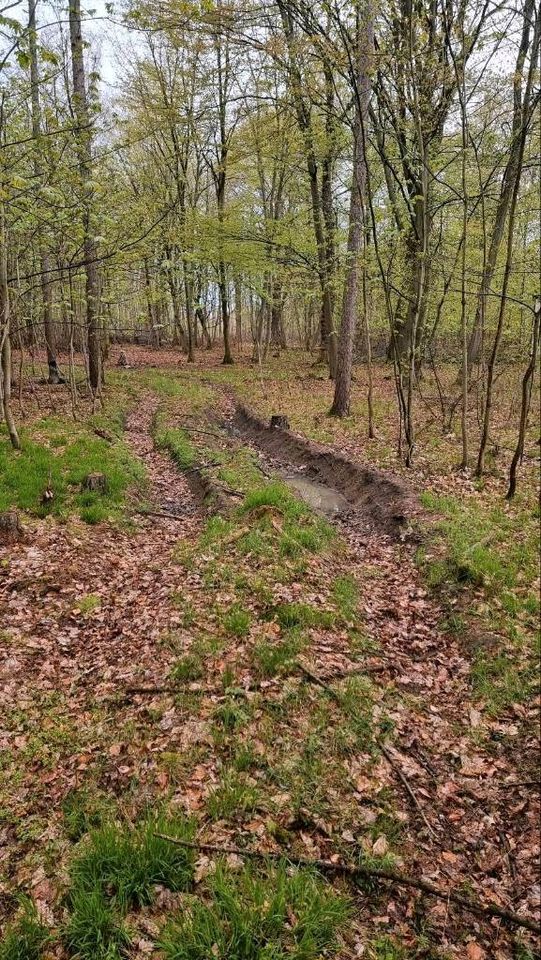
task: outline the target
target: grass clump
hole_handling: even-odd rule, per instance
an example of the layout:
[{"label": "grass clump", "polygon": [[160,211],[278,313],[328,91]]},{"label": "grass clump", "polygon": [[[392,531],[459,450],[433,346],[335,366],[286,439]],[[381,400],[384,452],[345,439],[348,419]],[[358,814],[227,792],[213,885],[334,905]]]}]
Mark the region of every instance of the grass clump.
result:
[{"label": "grass clump", "polygon": [[251,624],[251,615],[238,604],[234,604],[223,617],[223,625],[228,634],[235,637],[240,638],[246,637],[249,632]]},{"label": "grass clump", "polygon": [[214,724],[223,730],[229,732],[233,732],[238,730],[247,724],[249,716],[246,710],[231,698],[217,707],[213,714]]},{"label": "grass clump", "polygon": [[216,820],[237,818],[254,812],[260,804],[260,796],[257,788],[244,777],[234,771],[228,771],[221,782],[209,796],[206,805],[207,811],[212,820]]},{"label": "grass clump", "polygon": [[3,939],[0,945],[0,960],[39,960],[43,955],[45,948],[50,941],[50,935],[47,929],[40,920],[36,907],[31,900],[23,900],[19,916],[5,930]]},{"label": "grass clump", "polygon": [[87,895],[97,893],[120,906],[122,910],[151,903],[154,896],[154,885],[160,883],[173,891],[186,890],[191,885],[193,873],[193,855],[190,850],[167,842],[156,835],[161,833],[189,840],[193,838],[194,828],[188,820],[163,817],[146,821],[134,828],[109,824],[90,834],[72,865],[71,872],[71,901],[73,909]]},{"label": "grass clump", "polygon": [[154,431],[154,440],[156,445],[159,449],[168,451],[177,465],[183,470],[189,469],[195,464],[196,458],[196,451],[188,436],[187,432],[181,429],[162,426],[159,418]]},{"label": "grass clump", "polygon": [[118,907],[107,899],[99,889],[83,890],[77,889],[70,898],[71,913],[65,927],[63,940],[71,955],[81,960],[120,960],[131,945],[131,937],[128,929],[124,923]]},{"label": "grass clump", "polygon": [[359,599],[358,587],[354,578],[348,575],[336,577],[333,583],[332,588],[332,594],[333,600],[339,612],[346,621],[352,621],[356,618]]},{"label": "grass clump", "polygon": [[478,697],[485,701],[488,713],[495,716],[513,703],[520,703],[535,695],[538,684],[538,678],[535,664],[528,668],[520,668],[514,659],[504,653],[494,654],[489,654],[485,651],[479,651],[476,656],[472,666],[471,677],[473,688]]},{"label": "grass clump", "polygon": [[279,643],[270,643],[263,640],[254,646],[253,657],[259,673],[265,677],[272,677],[291,669],[295,661],[296,656],[301,652],[305,645],[305,641],[297,631],[290,631],[286,639]]},{"label": "grass clump", "polygon": [[209,882],[209,902],[192,899],[178,920],[166,925],[160,944],[166,960],[207,960],[211,957],[221,960],[313,960],[337,946],[337,934],[350,912],[349,902],[338,895],[318,877],[307,871],[288,872],[285,866],[270,870],[265,874],[248,866],[235,876],[220,866]]},{"label": "grass clump", "polygon": [[107,797],[86,789],[82,788],[73,790],[66,796],[62,804],[62,809],[66,832],[70,840],[76,842],[92,830],[100,827],[111,812],[111,804]]},{"label": "grass clump", "polygon": [[279,604],[274,610],[274,615],[282,630],[286,631],[298,628],[306,628],[315,627],[332,628],[336,619],[335,614],[331,611],[322,610],[300,602],[293,602]]},{"label": "grass clump", "polygon": [[172,668],[169,675],[171,680],[181,682],[191,682],[199,680],[204,674],[204,668],[202,658],[195,653],[188,653],[178,659]]}]

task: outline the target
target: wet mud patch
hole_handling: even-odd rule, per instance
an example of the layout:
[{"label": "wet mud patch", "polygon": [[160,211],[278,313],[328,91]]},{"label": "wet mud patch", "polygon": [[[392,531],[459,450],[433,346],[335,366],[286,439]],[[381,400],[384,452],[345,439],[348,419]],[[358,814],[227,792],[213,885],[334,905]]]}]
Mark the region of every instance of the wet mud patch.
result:
[{"label": "wet mud patch", "polygon": [[331,519],[343,516],[351,510],[351,506],[344,496],[336,490],[317,481],[311,479],[299,471],[281,471],[280,475],[287,485],[293,489],[301,498],[305,502],[317,513]]},{"label": "wet mud patch", "polygon": [[[346,506],[360,514],[370,526],[395,538],[403,538],[408,531],[409,522],[420,513],[420,508],[413,495],[397,480],[381,471],[358,464],[328,448],[304,439],[285,429],[278,427],[271,427],[245,406],[239,403],[235,410],[233,423],[243,436],[279,464],[289,469],[285,478],[303,496],[302,486],[307,498],[317,499],[317,487],[326,488],[335,504],[327,503],[332,515],[341,514]],[[308,481],[314,486],[309,492]],[[302,469],[302,474],[290,468]],[[321,495],[321,502],[329,498]]]}]

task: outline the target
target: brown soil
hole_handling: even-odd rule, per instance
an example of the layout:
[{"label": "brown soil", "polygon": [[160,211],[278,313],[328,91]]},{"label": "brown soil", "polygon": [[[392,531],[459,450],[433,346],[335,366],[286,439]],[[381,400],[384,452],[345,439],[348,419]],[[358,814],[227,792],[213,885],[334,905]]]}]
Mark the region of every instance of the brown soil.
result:
[{"label": "brown soil", "polygon": [[403,538],[409,519],[419,514],[419,505],[406,487],[394,478],[377,469],[360,465],[323,446],[302,438],[288,430],[277,427],[271,427],[245,406],[239,403],[235,410],[234,424],[246,438],[280,464],[303,468],[304,475],[338,491],[373,527],[394,537]]}]

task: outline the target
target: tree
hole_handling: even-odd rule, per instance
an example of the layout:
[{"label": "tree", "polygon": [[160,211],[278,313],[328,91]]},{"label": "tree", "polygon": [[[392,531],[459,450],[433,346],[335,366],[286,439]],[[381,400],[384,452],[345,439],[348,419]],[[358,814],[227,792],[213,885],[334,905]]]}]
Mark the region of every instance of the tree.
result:
[{"label": "tree", "polygon": [[99,306],[98,251],[93,227],[92,142],[92,126],[86,86],[84,55],[84,49],[81,26],[81,11],[80,0],[70,0],[69,9],[69,18],[73,87],[73,100],[77,127],[75,132],[81,185],[81,199],[84,235],[83,251],[86,280],[86,320],[90,386],[95,396],[99,393],[101,386],[101,360]]},{"label": "tree", "polygon": [[374,40],[374,16],[371,0],[356,7],[355,47],[352,54],[355,113],[353,125],[353,167],[350,206],[348,244],[347,248],[348,260],[343,300],[342,319],[339,335],[335,390],[331,414],[342,417],[349,414],[354,340],[357,326],[359,258],[362,250],[365,231],[365,215],[367,176],[366,165],[366,135],[371,87],[371,76]]}]

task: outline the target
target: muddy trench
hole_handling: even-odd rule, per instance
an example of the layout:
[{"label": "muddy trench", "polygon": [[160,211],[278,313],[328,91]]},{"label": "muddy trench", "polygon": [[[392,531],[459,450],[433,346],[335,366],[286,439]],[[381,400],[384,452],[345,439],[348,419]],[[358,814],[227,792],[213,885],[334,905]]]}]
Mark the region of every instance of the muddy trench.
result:
[{"label": "muddy trench", "polygon": [[398,539],[404,539],[408,532],[411,519],[419,513],[419,506],[411,492],[396,479],[379,470],[355,463],[329,448],[304,439],[281,427],[271,427],[243,404],[237,404],[229,426],[235,433],[264,454],[279,475],[304,499],[317,511],[331,517],[348,516],[352,519],[361,518],[367,526]]}]

